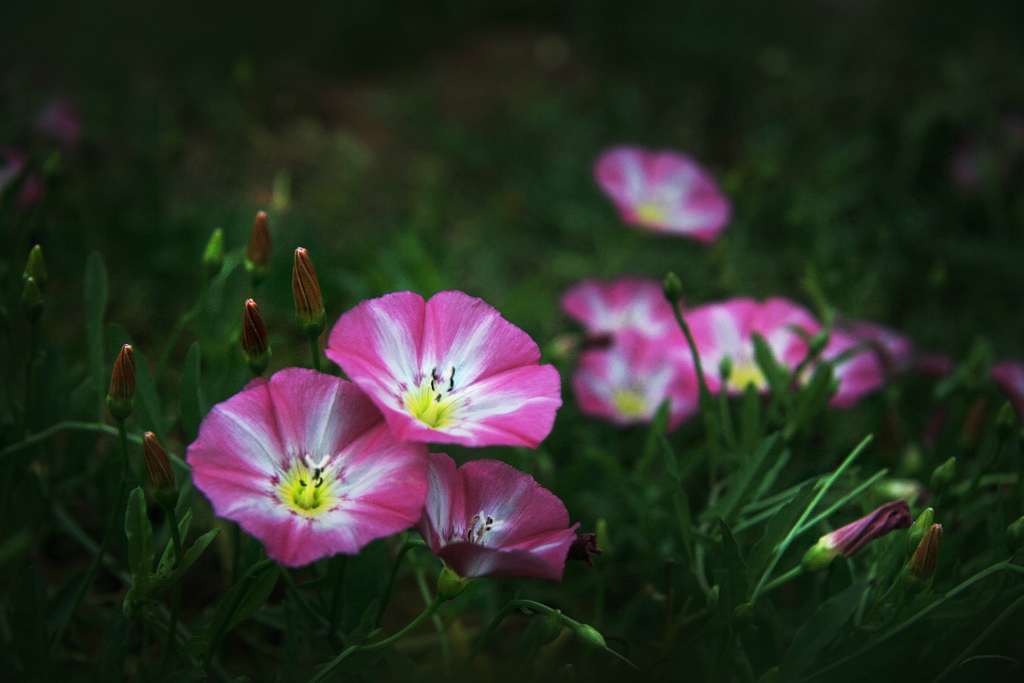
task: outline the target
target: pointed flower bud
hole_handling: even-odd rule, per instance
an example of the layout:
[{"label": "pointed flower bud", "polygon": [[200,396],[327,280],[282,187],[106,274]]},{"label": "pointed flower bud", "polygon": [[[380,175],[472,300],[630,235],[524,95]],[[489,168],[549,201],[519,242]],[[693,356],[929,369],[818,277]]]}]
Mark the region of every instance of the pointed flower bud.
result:
[{"label": "pointed flower bud", "polygon": [[166,452],[153,432],[146,432],[143,436],[143,451],[148,481],[154,492],[162,492],[175,491],[177,487],[175,476]]},{"label": "pointed flower bud", "polygon": [[1024,516],[1023,516],[1008,526],[1006,533],[1006,542],[1011,554],[1015,554],[1021,547],[1024,547]]},{"label": "pointed flower bud", "polygon": [[682,283],[678,276],[673,272],[669,272],[665,277],[663,281],[663,291],[666,299],[674,305],[681,299],[683,288]]},{"label": "pointed flower bud", "polygon": [[106,402],[108,410],[115,419],[123,422],[131,413],[133,409],[136,387],[136,369],[134,353],[132,345],[124,344],[114,364]]},{"label": "pointed flower bud", "polygon": [[269,272],[270,268],[272,249],[272,242],[266,213],[260,210],[254,219],[253,228],[246,254],[245,265],[247,271],[254,284],[261,282]]},{"label": "pointed flower bud", "polygon": [[918,546],[921,540],[933,524],[934,516],[934,508],[927,508],[918,517],[908,531],[906,538],[906,545],[908,554],[912,554]]},{"label": "pointed flower bud", "polygon": [[577,640],[584,644],[589,646],[603,649],[607,648],[606,642],[601,633],[588,624],[576,623],[568,625],[574,630]]},{"label": "pointed flower bud", "polygon": [[931,488],[936,496],[941,495],[948,487],[954,478],[956,470],[956,458],[952,457],[934,470],[931,479]]},{"label": "pointed flower bud", "polygon": [[869,542],[888,533],[892,530],[911,526],[913,520],[906,501],[900,500],[883,505],[868,515],[821,537],[816,544],[805,553],[802,562],[803,569],[808,572],[820,571],[828,567],[837,555],[848,557],[856,553]]},{"label": "pointed flower bud", "polygon": [[203,261],[206,276],[208,280],[212,279],[218,275],[222,268],[224,257],[224,234],[222,228],[216,228],[211,235],[204,250]]},{"label": "pointed flower bud", "polygon": [[41,317],[44,307],[41,291],[34,277],[27,277],[24,282],[22,298],[22,306],[25,317],[31,323],[37,322]]},{"label": "pointed flower bud", "polygon": [[252,299],[248,299],[245,303],[243,314],[243,321],[241,341],[241,346],[249,367],[255,376],[260,376],[265,371],[269,363],[271,354],[266,327],[258,306]]},{"label": "pointed flower bud", "polygon": [[437,590],[437,594],[441,599],[446,601],[452,599],[460,594],[468,585],[472,579],[459,576],[457,572],[447,565],[444,565],[438,579]]},{"label": "pointed flower bud", "polygon": [[37,244],[31,249],[23,275],[23,279],[33,278],[40,291],[45,289],[48,279],[48,274],[41,246]]},{"label": "pointed flower bud", "polygon": [[924,535],[910,559],[902,578],[902,585],[909,594],[917,594],[927,589],[931,584],[934,574],[943,537],[943,528],[941,524],[933,524]]},{"label": "pointed flower bud", "polygon": [[314,267],[307,251],[300,247],[295,250],[292,284],[296,311],[296,320],[308,337],[318,336],[323,332],[326,322],[326,315],[322,295]]}]

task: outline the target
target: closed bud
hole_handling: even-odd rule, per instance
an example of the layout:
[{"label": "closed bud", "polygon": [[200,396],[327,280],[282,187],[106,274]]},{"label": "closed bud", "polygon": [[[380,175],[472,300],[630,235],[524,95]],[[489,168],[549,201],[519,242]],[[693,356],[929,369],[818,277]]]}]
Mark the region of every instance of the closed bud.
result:
[{"label": "closed bud", "polygon": [[106,401],[107,407],[112,416],[119,421],[124,421],[131,413],[133,409],[136,387],[136,372],[134,352],[131,345],[125,344],[122,348],[114,364]]},{"label": "closed bud", "polygon": [[934,508],[926,508],[919,516],[908,530],[906,541],[907,553],[912,554],[915,550],[926,533],[932,526],[934,518]]},{"label": "closed bud", "polygon": [[902,578],[902,585],[909,594],[917,594],[928,588],[931,584],[934,574],[943,537],[943,527],[939,524],[933,524],[927,531],[921,540],[910,559]]},{"label": "closed bud", "polygon": [[541,618],[539,625],[537,637],[540,645],[547,645],[554,641],[562,632],[563,626],[562,614],[560,610],[555,610]]},{"label": "closed bud", "polygon": [[732,373],[733,364],[731,356],[727,355],[724,355],[721,360],[719,366],[719,373],[723,384],[728,383]]},{"label": "closed bud", "polygon": [[323,331],[326,323],[326,315],[322,295],[314,267],[307,251],[300,247],[295,250],[292,284],[296,311],[296,320],[308,337],[318,337]]},{"label": "closed bud", "polygon": [[21,302],[24,314],[27,320],[31,323],[37,322],[41,317],[44,307],[41,291],[34,277],[25,278]]},{"label": "closed bud", "polygon": [[589,646],[603,649],[607,648],[606,642],[602,635],[593,627],[586,624],[577,623],[571,626],[575,633],[577,640],[584,644]]},{"label": "closed bud", "polygon": [[33,278],[40,291],[44,290],[48,282],[48,272],[45,263],[41,246],[37,244],[31,249],[23,275],[23,279]]},{"label": "closed bud", "polygon": [[1024,547],[1024,517],[1021,517],[1008,526],[1006,533],[1006,542],[1011,554],[1015,553],[1022,547]]},{"label": "closed bud", "polygon": [[149,485],[156,492],[176,491],[177,487],[175,476],[166,452],[153,432],[146,432],[143,436],[143,452]]},{"label": "closed bud", "polygon": [[209,281],[218,275],[222,268],[224,257],[224,234],[222,228],[216,228],[211,235],[206,245],[202,259],[206,277]]},{"label": "closed bud", "polygon": [[680,279],[675,273],[669,272],[665,277],[663,281],[663,291],[666,298],[674,305],[678,304],[682,296],[683,287]]},{"label": "closed bud", "polygon": [[814,358],[821,354],[821,353],[828,344],[830,337],[830,330],[824,329],[813,335],[808,342],[808,356]]},{"label": "closed bud", "polygon": [[955,476],[956,468],[956,458],[952,457],[934,470],[931,477],[931,487],[935,495],[941,495],[949,486]]},{"label": "closed bud", "polygon": [[838,555],[848,557],[857,552],[871,541],[896,529],[910,527],[913,521],[907,502],[900,499],[881,506],[868,515],[860,519],[821,537],[805,554],[802,560],[802,567],[806,573],[825,570]]},{"label": "closed bud", "polygon": [[246,254],[245,265],[247,271],[254,284],[261,282],[269,272],[271,263],[272,243],[267,216],[265,212],[259,211],[254,219],[253,228]]},{"label": "closed bud", "polygon": [[243,320],[241,340],[241,346],[248,365],[254,375],[259,376],[265,371],[269,363],[271,354],[266,327],[257,304],[251,298],[244,303]]},{"label": "closed bud", "polygon": [[738,605],[734,608],[732,616],[734,628],[738,631],[743,631],[754,627],[753,607],[751,603],[747,602]]},{"label": "closed bud", "polygon": [[715,615],[718,610],[720,599],[720,587],[717,585],[713,585],[706,596],[706,606],[707,610],[710,615]]},{"label": "closed bud", "polygon": [[460,576],[452,569],[449,566],[445,565],[440,573],[437,586],[437,596],[446,601],[452,599],[461,593],[468,585],[471,580]]}]

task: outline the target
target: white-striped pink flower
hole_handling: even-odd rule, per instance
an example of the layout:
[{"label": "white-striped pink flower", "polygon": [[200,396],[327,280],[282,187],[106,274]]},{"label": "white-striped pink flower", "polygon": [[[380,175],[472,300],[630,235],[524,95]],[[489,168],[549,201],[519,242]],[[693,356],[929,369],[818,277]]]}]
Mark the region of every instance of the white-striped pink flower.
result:
[{"label": "white-striped pink flower", "polygon": [[731,212],[730,203],[711,176],[694,159],[673,151],[650,151],[634,146],[618,146],[606,150],[597,160],[594,170],[596,181],[613,202],[625,223],[660,232],[687,236],[704,243],[713,241],[729,221]]},{"label": "white-striped pink flower", "polygon": [[458,291],[444,291],[427,300],[412,292],[399,292],[363,302],[341,316],[330,333],[326,352],[381,410],[394,433],[402,441],[453,443],[475,446],[502,444],[534,447],[550,433],[557,408],[561,405],[559,374],[551,365],[539,365],[540,350],[530,336],[501,317],[498,311],[480,299]]},{"label": "white-striped pink flower", "polygon": [[996,385],[1008,398],[1019,415],[1024,415],[1024,364],[1008,361],[1002,361],[995,364],[991,371],[991,376]]},{"label": "white-striped pink flower", "polygon": [[674,335],[683,340],[670,304],[664,296],[662,283],[649,278],[623,277],[612,281],[604,282],[591,279],[581,281],[569,288],[561,298],[561,309],[570,317],[584,326],[590,335],[613,335],[624,330],[631,330],[650,338],[659,338]]},{"label": "white-striped pink flower", "polygon": [[585,350],[580,356],[572,382],[577,404],[582,412],[604,418],[616,424],[623,425],[650,422],[665,399],[669,401],[669,428],[673,429],[696,411],[698,403],[698,384],[692,364],[683,361],[681,355],[686,350],[682,335],[678,338],[679,349],[667,348],[667,341],[648,338],[632,330],[625,330],[618,334],[611,345],[606,348]]},{"label": "white-striped pink flower", "polygon": [[561,579],[569,550],[575,540],[578,524],[570,526],[569,514],[559,498],[541,486],[530,476],[500,461],[484,459],[470,461],[457,469],[453,459],[445,454],[430,454],[428,491],[424,511],[417,528],[435,554],[462,578],[507,577],[529,577],[557,580]]},{"label": "white-striped pink flower", "polygon": [[419,519],[426,493],[427,448],[423,445],[396,441],[378,410],[353,383],[311,370],[291,368],[276,372],[270,379],[256,378],[239,393],[214,407],[200,425],[198,437],[188,448],[187,456],[195,486],[207,496],[218,516],[234,520],[241,528],[265,544],[268,556],[288,566],[300,566],[337,553],[354,554],[372,540],[409,528]]}]

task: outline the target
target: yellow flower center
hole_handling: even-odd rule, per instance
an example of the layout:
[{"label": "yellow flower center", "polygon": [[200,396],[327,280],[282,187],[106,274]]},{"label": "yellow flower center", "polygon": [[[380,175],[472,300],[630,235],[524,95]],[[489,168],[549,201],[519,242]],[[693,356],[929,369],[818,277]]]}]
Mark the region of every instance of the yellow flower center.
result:
[{"label": "yellow flower center", "polygon": [[307,517],[314,517],[330,509],[338,500],[334,493],[335,474],[325,472],[324,469],[330,457],[325,455],[319,462],[313,462],[308,455],[301,460],[295,460],[289,470],[280,480],[277,486],[277,494],[280,500],[289,509]]},{"label": "yellow flower center", "polygon": [[435,369],[415,387],[405,392],[403,399],[405,409],[414,417],[433,429],[443,429],[455,422],[459,409],[464,403],[464,398],[454,393],[455,368],[453,368],[443,376]]},{"label": "yellow flower center", "polygon": [[639,221],[643,224],[650,226],[659,226],[665,223],[667,217],[667,213],[662,205],[656,202],[648,200],[639,203],[635,208],[636,214]]},{"label": "yellow flower center", "polygon": [[728,384],[734,391],[743,392],[748,385],[753,385],[758,389],[764,389],[767,385],[767,381],[763,372],[752,360],[744,363],[739,363],[733,366],[729,377]]},{"label": "yellow flower center", "polygon": [[614,392],[612,396],[612,403],[616,411],[624,418],[636,418],[643,417],[647,412],[647,407],[643,398],[638,392],[632,389],[621,389]]}]

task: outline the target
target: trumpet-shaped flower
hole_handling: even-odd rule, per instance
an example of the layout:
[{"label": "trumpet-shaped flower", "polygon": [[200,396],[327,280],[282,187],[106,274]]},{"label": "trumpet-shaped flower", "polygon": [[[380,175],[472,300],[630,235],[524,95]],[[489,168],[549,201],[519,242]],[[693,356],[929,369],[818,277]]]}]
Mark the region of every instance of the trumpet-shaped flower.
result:
[{"label": "trumpet-shaped flower", "polygon": [[198,437],[188,448],[187,456],[195,485],[208,497],[217,515],[236,521],[242,528],[265,544],[268,556],[286,565],[299,566],[336,553],[354,554],[372,540],[411,527],[420,516],[426,493],[427,451],[424,445],[397,442],[376,407],[353,383],[311,370],[291,368],[276,372],[269,380],[256,378],[239,393],[214,407],[200,425]]},{"label": "trumpet-shaped flower", "polygon": [[[723,302],[708,304],[692,309],[685,316],[704,366],[709,389],[716,392],[723,388],[722,380],[716,371],[727,357],[732,369],[724,386],[729,393],[741,394],[750,384],[760,391],[768,390],[767,378],[755,360],[752,334],[756,332],[764,338],[776,361],[788,368],[795,368],[808,354],[808,345],[796,329],[802,330],[808,336],[818,332],[821,326],[806,309],[782,298],[772,298],[762,303],[751,299],[739,298]],[[684,348],[683,354],[689,357],[689,350]]]},{"label": "trumpet-shaped flower", "polygon": [[581,354],[572,382],[577,402],[582,412],[605,418],[617,424],[625,425],[651,421],[662,401],[670,400],[669,428],[673,429],[695,412],[698,402],[698,384],[693,366],[680,360],[680,353],[672,353],[661,340],[653,340],[631,330],[621,331],[609,349],[590,349]]},{"label": "trumpet-shaped flower", "polygon": [[671,151],[651,151],[631,146],[618,146],[606,150],[596,162],[594,171],[597,182],[612,200],[624,222],[659,232],[684,235],[705,243],[713,241],[730,219],[730,204],[710,175],[690,157]]},{"label": "trumpet-shaped flower", "polygon": [[675,321],[671,305],[664,296],[662,284],[652,279],[624,277],[610,282],[602,282],[595,280],[584,280],[569,288],[561,297],[561,308],[567,315],[583,325],[590,335],[613,335],[624,330],[631,330],[652,338],[659,338],[677,334],[682,342],[681,333]]},{"label": "trumpet-shaped flower", "polygon": [[568,553],[576,537],[577,524],[570,527],[568,511],[557,496],[541,486],[530,476],[500,461],[483,459],[470,461],[457,469],[454,460],[445,454],[430,454],[428,493],[423,515],[416,526],[434,553],[462,578],[505,577],[532,577],[553,580],[561,579]]},{"label": "trumpet-shaped flower", "polygon": [[561,405],[559,374],[553,366],[539,366],[540,348],[527,334],[501,317],[498,311],[481,300],[458,291],[444,291],[425,302],[417,293],[401,292],[366,301],[342,315],[329,334],[326,356],[340,365],[381,410],[394,433],[403,441],[458,443],[471,446],[502,444],[535,447],[551,430],[557,408]]},{"label": "trumpet-shaped flower", "polygon": [[857,552],[871,541],[896,529],[910,527],[914,521],[906,501],[898,500],[883,505],[868,515],[823,536],[805,554],[802,561],[803,568],[808,571],[816,571],[826,568],[837,555],[848,557]]}]

